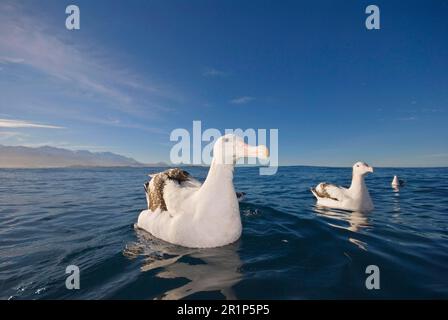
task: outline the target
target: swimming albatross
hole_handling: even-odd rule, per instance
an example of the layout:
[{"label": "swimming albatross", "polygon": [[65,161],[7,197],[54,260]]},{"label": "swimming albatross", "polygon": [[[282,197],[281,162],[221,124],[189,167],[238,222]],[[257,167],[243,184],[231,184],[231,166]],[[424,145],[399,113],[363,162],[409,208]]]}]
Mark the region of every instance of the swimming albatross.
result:
[{"label": "swimming albatross", "polygon": [[319,183],[316,187],[311,189],[311,191],[317,199],[317,205],[327,207],[347,210],[352,211],[359,211],[364,212],[373,210],[374,207],[364,180],[364,176],[368,173],[373,172],[373,168],[362,162],[358,162],[354,164],[351,185],[348,189],[343,187],[338,186],[327,183]]},{"label": "swimming albatross", "polygon": [[400,179],[399,179],[397,175],[394,175],[393,179],[391,183],[391,184],[393,188],[397,188],[403,186],[404,186],[404,181]]},{"label": "swimming albatross", "polygon": [[206,179],[203,184],[190,176],[186,171],[176,168],[153,175],[151,180],[145,188],[147,192],[148,209],[141,212],[138,218],[137,227],[147,231],[156,237],[165,241],[187,247],[202,248],[217,247],[232,243],[240,237],[242,229],[238,200],[233,183],[233,176],[234,166],[237,160],[244,157],[268,158],[268,150],[265,145],[255,146],[248,146],[243,139],[235,135],[231,134],[222,137],[217,140],[213,149],[213,160]]}]

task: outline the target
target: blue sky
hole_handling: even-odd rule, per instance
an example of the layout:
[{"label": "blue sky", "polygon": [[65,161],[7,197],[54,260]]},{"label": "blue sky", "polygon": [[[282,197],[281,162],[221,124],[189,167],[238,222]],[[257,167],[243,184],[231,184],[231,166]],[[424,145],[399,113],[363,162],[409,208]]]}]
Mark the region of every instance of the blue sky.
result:
[{"label": "blue sky", "polygon": [[[4,1],[0,2],[0,144],[36,146],[47,145],[96,151],[110,151],[130,156],[142,162],[168,161],[170,148],[169,133],[176,128],[192,128],[192,120],[202,120],[203,128],[279,128],[279,164],[294,164],[348,166],[359,160],[378,166],[448,166],[448,2],[442,1],[229,1]],[[81,29],[76,31],[65,30],[65,6],[76,3],[81,9]],[[369,3],[379,5],[381,12],[381,30],[368,31],[364,25],[366,7]]]}]

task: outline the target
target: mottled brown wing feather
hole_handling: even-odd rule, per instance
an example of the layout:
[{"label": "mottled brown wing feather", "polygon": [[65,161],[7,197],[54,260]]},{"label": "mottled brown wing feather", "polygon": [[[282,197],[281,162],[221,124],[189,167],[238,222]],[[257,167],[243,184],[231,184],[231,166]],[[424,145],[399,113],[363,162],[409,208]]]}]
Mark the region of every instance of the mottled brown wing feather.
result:
[{"label": "mottled brown wing feather", "polygon": [[180,183],[186,181],[190,178],[190,174],[186,171],[178,168],[173,168],[175,169],[170,169],[164,172],[167,174],[167,175],[169,179],[174,180],[175,180]]},{"label": "mottled brown wing feather", "polygon": [[163,193],[166,182],[168,179],[177,181],[179,183],[186,181],[190,178],[190,174],[184,170],[177,168],[173,168],[157,174],[153,175],[152,179],[150,184],[145,184],[145,190],[149,197],[149,205],[148,209],[153,211],[159,208],[163,211],[167,211],[167,207],[164,198]]},{"label": "mottled brown wing feather", "polygon": [[316,190],[318,189],[314,188],[315,193],[320,197],[323,198],[328,198],[337,201],[339,201],[339,199],[329,196],[331,195],[327,192],[326,188],[331,184],[326,183],[322,183],[322,185],[321,190]]}]

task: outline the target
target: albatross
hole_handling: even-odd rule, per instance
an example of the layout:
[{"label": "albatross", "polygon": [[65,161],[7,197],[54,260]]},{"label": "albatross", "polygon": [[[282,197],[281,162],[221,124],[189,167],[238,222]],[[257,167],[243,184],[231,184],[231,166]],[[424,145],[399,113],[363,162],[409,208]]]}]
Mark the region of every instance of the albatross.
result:
[{"label": "albatross", "polygon": [[353,165],[353,170],[351,186],[348,188],[338,186],[324,182],[319,184],[310,190],[317,199],[317,205],[326,207],[346,210],[351,211],[359,211],[364,212],[373,210],[374,207],[366,185],[364,179],[365,175],[373,172],[373,168],[364,162],[358,162]]},{"label": "albatross", "polygon": [[245,143],[242,138],[233,134],[229,134],[219,138],[213,148],[213,159],[206,179],[203,184],[194,178],[186,171],[178,168],[170,169],[153,175],[149,183],[145,186],[148,208],[140,213],[136,226],[165,241],[186,247],[199,248],[207,248],[223,246],[235,242],[241,236],[242,228],[238,201],[233,182],[234,167],[237,160],[244,157],[256,157],[262,159],[267,158],[269,154],[266,145],[252,146]]},{"label": "albatross", "polygon": [[391,183],[391,184],[393,188],[397,188],[403,186],[404,186],[404,181],[400,179],[399,179],[397,175],[394,175],[393,179]]}]

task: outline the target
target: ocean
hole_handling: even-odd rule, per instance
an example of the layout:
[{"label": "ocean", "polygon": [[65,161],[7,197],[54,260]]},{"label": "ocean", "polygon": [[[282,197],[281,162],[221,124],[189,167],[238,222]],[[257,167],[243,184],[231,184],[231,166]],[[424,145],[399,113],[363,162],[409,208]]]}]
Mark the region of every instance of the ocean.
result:
[{"label": "ocean", "polygon": [[[236,167],[234,182],[237,190],[247,193],[246,199],[239,205],[244,230],[240,240],[228,246],[211,249],[189,249],[166,243],[134,227],[140,211],[146,207],[143,185],[148,173],[159,172],[161,168],[0,169],[0,299],[348,299],[448,298],[448,168],[396,169],[378,168],[365,179],[375,206],[375,211],[365,213],[317,208],[309,188],[323,181],[349,186],[352,168],[297,167],[280,167],[275,176],[259,176],[257,167]],[[66,289],[66,267],[74,264],[80,269],[80,289]],[[378,266],[380,288],[368,290],[366,286],[368,265]],[[392,189],[390,184],[394,173],[407,182],[399,191]],[[193,176],[204,179],[209,168],[187,168]]]}]

